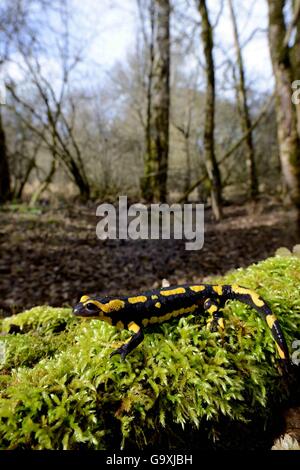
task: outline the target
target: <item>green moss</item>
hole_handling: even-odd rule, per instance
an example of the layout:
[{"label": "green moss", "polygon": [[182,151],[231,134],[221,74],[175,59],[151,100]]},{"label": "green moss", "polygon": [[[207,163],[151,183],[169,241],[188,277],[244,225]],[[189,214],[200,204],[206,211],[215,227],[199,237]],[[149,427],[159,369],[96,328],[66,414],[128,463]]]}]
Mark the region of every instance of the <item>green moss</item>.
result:
[{"label": "green moss", "polygon": [[65,329],[69,325],[73,325],[76,321],[72,313],[71,309],[63,308],[54,308],[47,306],[40,306],[26,311],[21,314],[11,316],[2,320],[2,329],[4,332],[8,332],[11,325],[16,325],[24,332],[33,331],[45,334],[54,333]]},{"label": "green moss", "polygon": [[[225,306],[226,329],[223,335],[209,332],[206,326],[206,318],[201,316],[184,318],[160,325],[148,331],[142,344],[122,362],[119,356],[109,357],[113,343],[130,337],[127,331],[120,332],[103,322],[95,320],[88,322],[73,317],[70,310],[39,307],[3,320],[3,330],[8,333],[12,324],[21,327],[20,333],[1,336],[0,341],[4,348],[0,379],[2,388],[0,396],[0,448],[5,449],[79,449],[83,448],[102,449],[118,449],[123,445],[143,448],[149,445],[159,446],[163,439],[172,446],[174,431],[187,448],[190,434],[202,433],[214,437],[222,432],[221,423],[253,422],[259,417],[265,421],[270,415],[273,404],[285,399],[290,394],[277,368],[277,358],[274,341],[264,323],[253,310],[238,302],[230,302]],[[240,269],[220,279],[223,283],[235,283],[256,289],[270,304],[279,319],[289,344],[300,335],[300,259],[293,255],[275,257],[245,269]]]}]

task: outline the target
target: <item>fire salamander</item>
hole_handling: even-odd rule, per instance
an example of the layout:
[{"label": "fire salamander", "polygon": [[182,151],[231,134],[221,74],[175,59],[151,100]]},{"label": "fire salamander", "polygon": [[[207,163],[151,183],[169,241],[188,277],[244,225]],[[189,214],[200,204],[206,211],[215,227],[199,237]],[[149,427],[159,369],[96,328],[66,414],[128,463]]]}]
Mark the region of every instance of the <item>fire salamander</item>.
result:
[{"label": "fire salamander", "polygon": [[122,296],[118,297],[112,296],[102,297],[85,295],[81,297],[80,302],[74,307],[73,312],[76,316],[95,318],[102,320],[121,329],[125,328],[133,333],[129,340],[113,351],[111,355],[120,354],[123,359],[143,341],[143,327],[154,324],[165,322],[177,317],[195,313],[200,309],[207,311],[210,315],[209,325],[212,332],[224,328],[224,322],[222,310],[227,300],[238,300],[255,309],[266,322],[275,341],[280,358],[285,364],[289,363],[289,354],[287,345],[278,321],[267,304],[255,291],[236,285],[189,284],[161,288],[152,290],[133,296]]}]

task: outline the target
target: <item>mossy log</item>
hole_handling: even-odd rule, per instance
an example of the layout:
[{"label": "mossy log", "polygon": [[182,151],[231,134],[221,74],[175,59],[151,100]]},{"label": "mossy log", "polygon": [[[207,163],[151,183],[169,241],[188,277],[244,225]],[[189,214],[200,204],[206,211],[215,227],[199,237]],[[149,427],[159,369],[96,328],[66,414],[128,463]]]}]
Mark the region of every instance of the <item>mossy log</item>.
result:
[{"label": "mossy log", "polygon": [[[0,379],[0,449],[89,449],[178,448],[259,447],[260,443],[252,443],[246,429],[253,429],[252,437],[263,436],[265,423],[270,423],[274,409],[287,401],[291,393],[289,382],[278,370],[275,344],[268,329],[255,311],[238,302],[228,302],[225,308],[226,329],[223,335],[209,331],[206,324],[207,319],[204,315],[192,316],[154,327],[146,333],[144,342],[122,362],[119,356],[110,357],[113,342],[127,339],[128,331],[119,331],[105,323],[97,320],[85,321],[73,317],[71,310],[41,306],[2,320]],[[239,269],[217,280],[226,283],[235,283],[255,289],[269,303],[279,320],[292,353],[292,342],[300,338],[300,259],[295,255],[272,257],[246,269]]]}]

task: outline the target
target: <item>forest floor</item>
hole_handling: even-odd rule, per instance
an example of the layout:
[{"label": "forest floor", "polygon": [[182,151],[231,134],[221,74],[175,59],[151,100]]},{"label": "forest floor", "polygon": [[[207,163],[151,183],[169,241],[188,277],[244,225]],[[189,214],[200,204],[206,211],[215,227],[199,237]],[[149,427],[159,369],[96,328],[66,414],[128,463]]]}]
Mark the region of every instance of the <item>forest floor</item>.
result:
[{"label": "forest floor", "polygon": [[110,240],[100,241],[96,236],[96,226],[100,219],[96,215],[96,204],[66,206],[58,208],[44,207],[40,209],[30,210],[23,206],[6,206],[0,212],[0,313],[5,316],[37,305],[70,306],[77,302],[78,296],[84,293],[113,294],[125,294],[138,292],[160,286],[163,279],[167,279],[171,284],[204,281],[210,276],[219,275],[236,268],[243,267],[273,255],[278,247],[291,248],[300,241],[296,231],[296,214],[273,201],[266,201],[255,204],[225,206],[223,220],[216,225],[212,220],[210,209],[205,212],[205,237],[203,249],[196,251],[186,251],[184,240]]}]

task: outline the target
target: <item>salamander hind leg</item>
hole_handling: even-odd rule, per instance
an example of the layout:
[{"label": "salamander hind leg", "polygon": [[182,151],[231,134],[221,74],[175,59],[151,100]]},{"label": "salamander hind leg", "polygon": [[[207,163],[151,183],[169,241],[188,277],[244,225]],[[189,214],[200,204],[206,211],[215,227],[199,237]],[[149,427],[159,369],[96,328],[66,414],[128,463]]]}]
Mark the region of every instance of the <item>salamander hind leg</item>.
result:
[{"label": "salamander hind leg", "polygon": [[127,355],[128,354],[133,350],[143,341],[144,337],[142,329],[137,325],[133,322],[128,325],[128,329],[134,333],[129,339],[111,353],[110,356],[111,357],[116,354],[120,354],[122,359],[124,360]]},{"label": "salamander hind leg", "polygon": [[207,298],[204,302],[204,310],[208,312],[210,315],[208,322],[208,326],[211,332],[215,332],[219,330],[219,329],[224,330],[224,320],[223,315],[221,311],[222,306],[218,300],[213,300],[209,298]]}]

